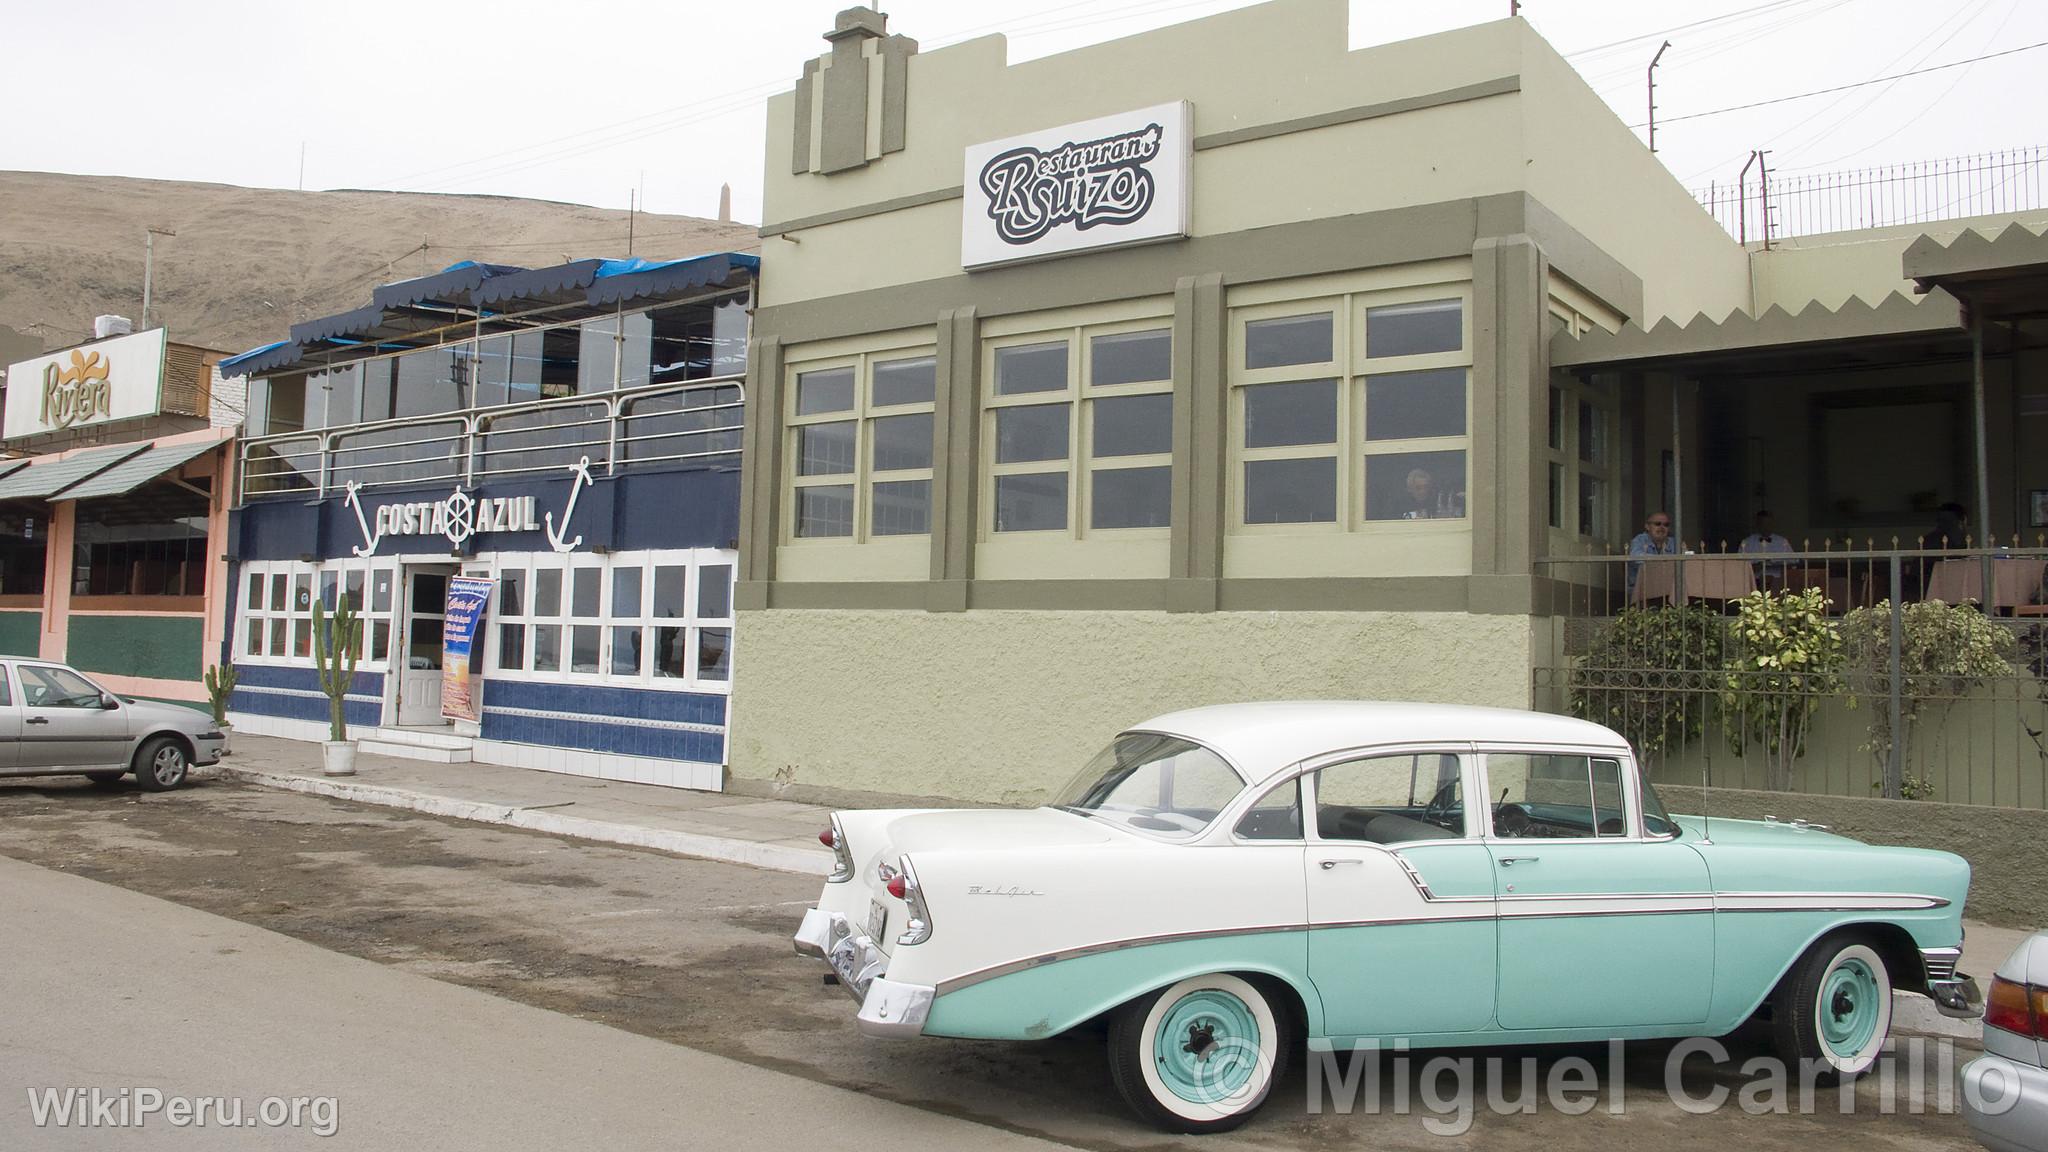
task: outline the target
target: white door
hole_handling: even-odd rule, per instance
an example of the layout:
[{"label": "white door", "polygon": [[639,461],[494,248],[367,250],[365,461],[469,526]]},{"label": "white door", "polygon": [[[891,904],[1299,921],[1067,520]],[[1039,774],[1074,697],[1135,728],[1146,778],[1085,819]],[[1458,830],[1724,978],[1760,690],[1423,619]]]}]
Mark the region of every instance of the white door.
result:
[{"label": "white door", "polygon": [[441,713],[443,627],[445,618],[447,579],[454,569],[411,567],[404,569],[406,585],[406,616],[399,655],[398,725],[437,725],[445,723]]}]

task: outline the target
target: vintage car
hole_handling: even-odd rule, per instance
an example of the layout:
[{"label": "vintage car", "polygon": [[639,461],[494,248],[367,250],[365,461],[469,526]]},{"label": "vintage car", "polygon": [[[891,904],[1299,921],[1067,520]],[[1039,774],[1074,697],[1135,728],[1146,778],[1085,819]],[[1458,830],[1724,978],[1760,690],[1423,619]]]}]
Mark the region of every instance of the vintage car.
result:
[{"label": "vintage car", "polygon": [[837,865],[795,936],[796,951],[823,959],[859,1003],[858,1028],[868,1035],[1032,1040],[1105,1023],[1115,1086],[1140,1115],[1169,1131],[1216,1132],[1244,1122],[1299,1050],[1402,1040],[1419,1047],[1720,1035],[1766,1011],[1782,1053],[1837,1078],[1871,1069],[1888,1035],[1894,987],[1930,995],[1951,1015],[1973,1015],[1982,1001],[1957,971],[1969,864],[1948,852],[1867,846],[1806,823],[1669,816],[1619,735],[1582,720],[1508,710],[1397,703],[1299,702],[1212,706],[1162,716],[1118,735],[1050,805],[1033,810],[838,811],[824,835]]}]

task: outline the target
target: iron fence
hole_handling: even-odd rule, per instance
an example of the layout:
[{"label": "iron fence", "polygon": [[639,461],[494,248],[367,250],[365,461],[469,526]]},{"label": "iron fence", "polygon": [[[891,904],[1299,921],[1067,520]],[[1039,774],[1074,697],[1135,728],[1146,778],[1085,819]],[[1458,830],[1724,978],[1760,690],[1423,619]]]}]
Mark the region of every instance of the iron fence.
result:
[{"label": "iron fence", "polygon": [[1542,631],[1533,673],[1536,706],[1601,722],[1628,738],[1654,779],[1675,783],[2048,809],[2048,548],[1965,548],[1954,548],[1570,557],[1538,562]]},{"label": "iron fence", "polygon": [[1729,233],[1744,243],[1807,235],[2030,210],[2043,207],[2043,166],[2048,163],[2048,146],[2033,146],[1985,154],[1841,171],[1751,176],[1692,190],[1694,197]]}]

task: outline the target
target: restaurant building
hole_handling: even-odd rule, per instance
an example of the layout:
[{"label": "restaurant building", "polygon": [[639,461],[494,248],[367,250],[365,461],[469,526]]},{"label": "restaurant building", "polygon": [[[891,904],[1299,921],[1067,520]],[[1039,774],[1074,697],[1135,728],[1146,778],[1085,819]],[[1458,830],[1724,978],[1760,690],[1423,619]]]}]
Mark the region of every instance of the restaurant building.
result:
[{"label": "restaurant building", "polygon": [[204,670],[219,662],[226,598],[226,546],[239,408],[217,401],[219,351],[171,341],[163,328],[131,333],[124,318],[101,317],[99,338],[17,361],[7,366],[4,405],[4,459],[0,459],[0,652],[61,661],[92,673],[112,692],[205,706]]},{"label": "restaurant building", "polygon": [[[324,741],[328,711],[313,665],[313,605],[350,598],[364,623],[358,671],[345,707],[354,737],[369,751],[443,761],[476,760],[650,783],[718,789],[725,760],[729,688],[737,659],[732,609],[748,315],[758,262],[751,254],[719,253],[678,260],[583,260],[535,269],[464,261],[432,275],[380,286],[362,309],[293,325],[290,339],[236,356],[228,368],[249,375],[249,428],[235,523],[232,628],[235,724],[245,731]],[[444,623],[466,586],[488,596],[468,655],[444,651]]]},{"label": "restaurant building", "polygon": [[[1805,536],[1920,532],[1932,493],[1988,491],[1991,527],[2014,532],[2022,493],[2047,458],[2037,352],[2026,353],[2025,267],[2041,264],[2039,225],[1984,243],[2011,220],[1957,220],[1772,247],[1731,238],[1549,45],[1517,18],[1351,51],[1345,0],[1283,0],[1015,64],[998,35],[924,52],[868,8],[841,12],[824,53],[768,108],[763,281],[753,325],[736,623],[748,644],[729,786],[801,796],[888,795],[1037,803],[1119,728],[1160,712],[1224,700],[1343,696],[1531,706],[1537,670],[1563,661],[1562,559],[1621,550],[1649,510],[1672,507],[1686,539],[1741,532],[1763,498]],[[1874,477],[1876,499],[1850,502],[1806,461],[1817,429],[1858,474],[1905,466],[1914,482]],[[2008,306],[1989,333],[1957,301],[1989,279]],[[1990,404],[1994,445],[1972,454],[1965,434],[1973,404]],[[1900,464],[1918,427],[1932,450]],[[1939,437],[1925,432],[1923,403],[1943,413]],[[1971,371],[1973,331],[1992,366]]]}]

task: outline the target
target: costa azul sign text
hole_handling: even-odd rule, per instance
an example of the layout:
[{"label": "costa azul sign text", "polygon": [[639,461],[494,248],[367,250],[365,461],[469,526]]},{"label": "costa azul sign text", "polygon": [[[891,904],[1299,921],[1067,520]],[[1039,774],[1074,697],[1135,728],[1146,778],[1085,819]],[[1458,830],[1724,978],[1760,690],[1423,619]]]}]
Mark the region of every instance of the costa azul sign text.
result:
[{"label": "costa azul sign text", "polygon": [[476,498],[459,488],[440,500],[385,503],[366,513],[359,483],[349,482],[343,500],[354,512],[365,543],[352,549],[356,556],[366,557],[375,553],[386,536],[441,536],[457,547],[476,534],[545,531],[554,552],[569,552],[581,544],[583,537],[565,538],[581,489],[592,484],[587,458],[568,468],[574,475],[568,497],[559,518],[550,510],[536,520],[537,498],[530,496]]},{"label": "costa azul sign text", "polygon": [[3,430],[6,438],[23,437],[109,421],[154,415],[159,411],[167,333],[162,328],[101,341],[8,366]]},{"label": "costa azul sign text", "polygon": [[1079,251],[1184,237],[1189,225],[1190,109],[1186,102],[1176,102],[973,146],[965,151],[962,263],[970,269]]}]

